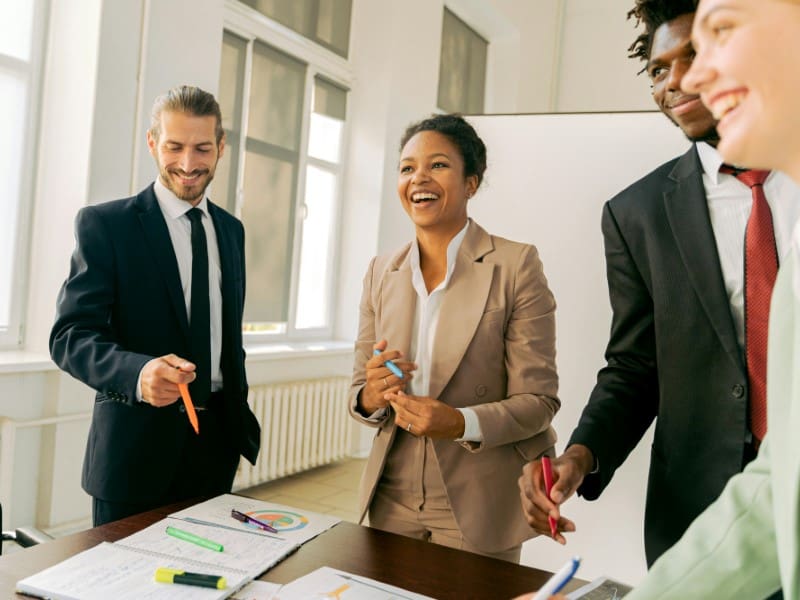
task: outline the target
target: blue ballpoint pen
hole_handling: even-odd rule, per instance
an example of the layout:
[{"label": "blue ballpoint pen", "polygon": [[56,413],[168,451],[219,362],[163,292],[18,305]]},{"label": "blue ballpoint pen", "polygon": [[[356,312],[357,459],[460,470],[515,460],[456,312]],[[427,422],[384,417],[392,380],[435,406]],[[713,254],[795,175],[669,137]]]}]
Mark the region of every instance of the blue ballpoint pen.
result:
[{"label": "blue ballpoint pen", "polygon": [[559,592],[570,580],[574,575],[580,564],[581,558],[576,556],[571,559],[542,586],[532,600],[547,600],[550,596]]},{"label": "blue ballpoint pen", "polygon": [[[390,360],[386,360],[384,364],[391,372],[399,378],[403,380],[404,376],[403,371],[398,367]],[[380,350],[375,349],[373,353],[376,356],[381,354]]]}]

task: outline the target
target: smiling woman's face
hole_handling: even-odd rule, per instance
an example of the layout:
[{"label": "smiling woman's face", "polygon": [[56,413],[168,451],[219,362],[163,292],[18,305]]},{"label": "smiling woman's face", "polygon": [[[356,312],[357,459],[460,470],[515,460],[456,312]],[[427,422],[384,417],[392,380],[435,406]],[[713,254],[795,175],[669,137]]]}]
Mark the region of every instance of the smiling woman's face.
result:
[{"label": "smiling woman's face", "polygon": [[717,128],[721,139],[718,147],[726,162],[744,166],[784,170],[800,183],[800,38],[800,0],[701,0],[696,16],[692,36],[697,55],[690,70],[683,79],[683,87],[689,92],[700,92],[704,102],[719,121]]},{"label": "smiling woman's face", "polygon": [[404,208],[418,229],[450,237],[463,228],[467,220],[467,202],[477,189],[477,175],[464,176],[464,160],[457,146],[440,132],[424,130],[416,134],[407,142],[402,150],[398,171],[398,194]]}]

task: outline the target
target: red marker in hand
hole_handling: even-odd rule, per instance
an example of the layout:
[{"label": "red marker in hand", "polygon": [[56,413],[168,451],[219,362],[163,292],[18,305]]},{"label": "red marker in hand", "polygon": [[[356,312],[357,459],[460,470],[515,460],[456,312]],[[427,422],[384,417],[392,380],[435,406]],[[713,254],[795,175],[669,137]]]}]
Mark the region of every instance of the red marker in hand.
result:
[{"label": "red marker in hand", "polygon": [[[550,494],[553,485],[552,468],[550,458],[544,455],[541,459],[546,491],[548,498],[552,501]],[[548,515],[548,520],[552,537],[555,538],[557,534],[557,520]]]}]

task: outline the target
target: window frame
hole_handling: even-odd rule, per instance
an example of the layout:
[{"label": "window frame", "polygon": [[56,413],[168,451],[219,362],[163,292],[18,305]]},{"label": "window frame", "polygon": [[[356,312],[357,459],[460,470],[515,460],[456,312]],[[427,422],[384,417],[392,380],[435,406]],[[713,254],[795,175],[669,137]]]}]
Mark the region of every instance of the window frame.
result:
[{"label": "window frame", "polygon": [[487,94],[488,84],[490,77],[491,51],[492,41],[491,36],[487,35],[469,19],[462,14],[460,3],[451,1],[445,2],[442,8],[442,37],[440,41],[439,60],[439,73],[437,79],[437,96],[436,103],[438,112],[444,113],[451,112],[450,109],[443,108],[440,104],[441,78],[444,43],[444,24],[448,13],[475,36],[486,44],[486,53],[484,59],[483,85],[481,102],[482,108],[476,112],[463,107],[454,110],[463,114],[487,114],[487,105],[488,101]]},{"label": "window frame", "polygon": [[[257,41],[306,64],[296,188],[294,200],[295,218],[289,291],[289,305],[285,332],[279,333],[244,331],[245,343],[249,345],[332,339],[335,325],[333,321],[336,313],[336,283],[338,279],[338,257],[341,251],[340,231],[343,213],[344,169],[343,161],[336,165],[310,157],[308,153],[310,122],[315,77],[319,77],[347,90],[352,90],[355,77],[348,61],[333,51],[309,39],[237,0],[225,0],[224,31],[245,40],[245,59],[241,114],[241,131],[238,142],[238,159],[235,172],[230,173],[236,182],[235,215],[239,216],[243,202],[243,189],[249,106],[249,95],[251,87],[253,45]],[[329,279],[326,291],[328,301],[325,327],[299,329],[295,327],[302,241],[304,232],[303,222],[307,169],[310,164],[336,173],[334,216],[332,220],[332,243],[328,258]],[[341,144],[341,157],[345,158],[349,144],[351,106],[347,101]]]},{"label": "window frame", "polygon": [[30,58],[28,62],[0,53],[0,68],[16,74],[24,74],[26,78],[26,106],[24,116],[21,169],[17,202],[16,222],[13,226],[12,265],[9,281],[0,283],[9,286],[9,318],[7,327],[0,326],[0,350],[19,350],[24,347],[28,290],[29,290],[33,208],[38,167],[39,132],[41,123],[42,95],[46,50],[47,33],[49,28],[50,0],[34,0],[31,30]]}]

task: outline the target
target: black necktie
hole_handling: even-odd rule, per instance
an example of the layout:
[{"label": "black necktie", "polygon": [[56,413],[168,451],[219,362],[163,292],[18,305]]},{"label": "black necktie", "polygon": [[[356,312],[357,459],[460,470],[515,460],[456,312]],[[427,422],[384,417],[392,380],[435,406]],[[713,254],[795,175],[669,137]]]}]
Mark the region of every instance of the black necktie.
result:
[{"label": "black necktie", "polygon": [[196,379],[190,386],[191,395],[195,405],[202,407],[207,405],[211,389],[211,360],[210,315],[207,239],[202,222],[203,212],[197,208],[192,208],[186,213],[191,222],[192,268],[190,322],[190,357],[196,366]]}]

